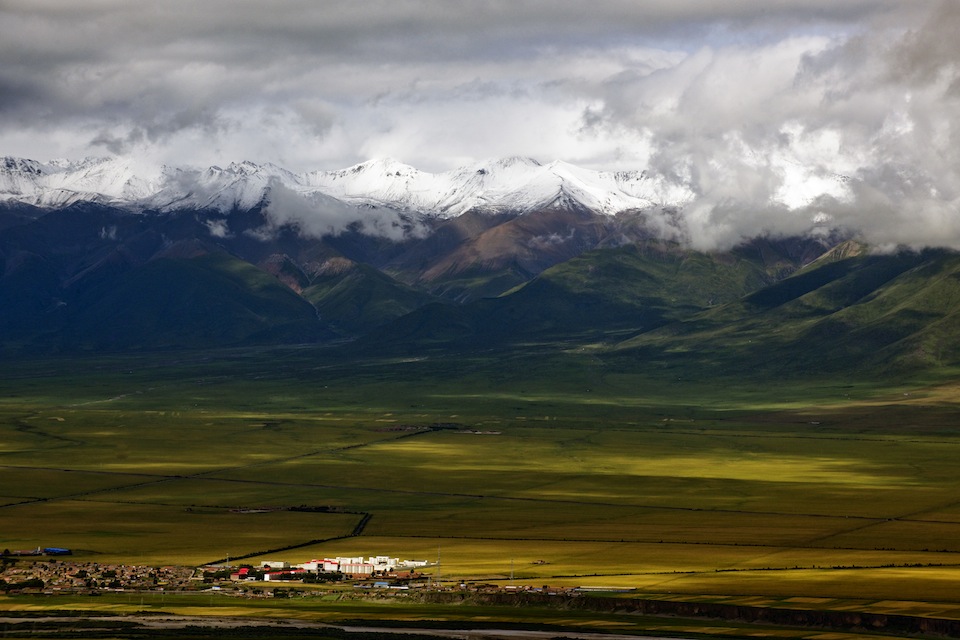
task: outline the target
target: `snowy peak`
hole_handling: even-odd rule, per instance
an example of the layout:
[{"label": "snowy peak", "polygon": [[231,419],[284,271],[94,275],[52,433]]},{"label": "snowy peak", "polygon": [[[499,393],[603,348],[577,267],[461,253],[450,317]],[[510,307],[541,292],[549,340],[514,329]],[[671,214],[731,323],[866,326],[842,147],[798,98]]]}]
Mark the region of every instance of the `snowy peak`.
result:
[{"label": "snowy peak", "polygon": [[261,173],[262,169],[259,165],[249,161],[244,161],[240,163],[231,163],[227,168],[227,172],[243,176]]},{"label": "snowy peak", "polygon": [[692,194],[680,193],[670,194],[674,199],[666,201],[658,188],[647,180],[643,172],[624,172],[612,173],[586,169],[561,161],[555,161],[544,165],[532,159],[515,157],[482,163],[456,172],[464,186],[448,204],[448,211],[461,213],[469,208],[512,209],[523,211],[552,206],[585,208],[600,213],[611,215],[628,210],[644,209],[663,204],[679,204],[690,199]]},{"label": "snowy peak", "polygon": [[34,174],[39,176],[42,172],[42,165],[36,161],[7,156],[2,159],[2,170],[4,175],[19,173],[26,175]]},{"label": "snowy peak", "polygon": [[531,157],[519,156],[511,156],[507,157],[491,160],[486,163],[496,169],[503,169],[507,170],[515,168],[531,168],[544,166],[539,161]]},{"label": "snowy peak", "polygon": [[10,195],[20,195],[26,198],[34,195],[39,189],[39,184],[44,173],[44,166],[35,161],[9,157],[4,157],[0,169],[0,197],[5,199]]},{"label": "snowy peak", "polygon": [[446,172],[429,173],[390,158],[375,159],[340,170],[296,174],[278,166],[244,161],[199,170],[170,168],[140,173],[130,160],[91,158],[76,162],[54,161],[46,164],[7,156],[0,165],[0,201],[21,202],[44,207],[59,207],[78,201],[92,201],[140,210],[214,209],[225,213],[237,209],[251,209],[271,201],[271,192],[279,186],[308,202],[330,206],[339,203],[338,211],[359,207],[381,207],[418,216],[450,218],[472,210],[492,212],[509,211],[519,213],[550,207],[577,207],[608,215],[665,204],[681,204],[693,197],[687,188],[640,172],[600,172],[557,161],[545,165],[532,158],[516,156],[480,162]]},{"label": "snowy peak", "polygon": [[373,174],[380,173],[397,177],[411,176],[420,173],[418,170],[395,159],[387,157],[388,158],[373,159],[356,165],[349,170],[356,173],[363,172]]},{"label": "snowy peak", "polygon": [[435,186],[430,174],[423,173],[415,168],[391,158],[370,160],[339,171],[316,171],[302,175],[300,183],[303,187],[316,189],[330,196],[357,204],[370,204],[402,209],[419,209],[420,201],[417,194],[429,191]]},{"label": "snowy peak", "polygon": [[45,164],[34,161],[7,157],[0,168],[0,200],[15,201],[42,207],[54,207],[65,206],[78,201],[92,201],[126,206],[148,196],[159,188],[156,178],[139,174],[131,161],[122,159],[89,158],[76,162],[58,160]]}]

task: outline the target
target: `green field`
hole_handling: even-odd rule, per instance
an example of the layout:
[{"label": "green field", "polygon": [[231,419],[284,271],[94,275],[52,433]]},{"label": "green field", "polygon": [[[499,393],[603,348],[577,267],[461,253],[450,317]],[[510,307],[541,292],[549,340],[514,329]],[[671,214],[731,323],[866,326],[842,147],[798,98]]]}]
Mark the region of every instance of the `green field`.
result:
[{"label": "green field", "polygon": [[[948,382],[684,380],[637,373],[584,350],[543,359],[496,355],[451,359],[340,360],[336,349],[295,349],[10,362],[0,380],[0,548],[70,547],[78,560],[148,564],[195,564],[245,556],[298,562],[321,556],[384,554],[442,562],[428,572],[443,582],[465,580],[521,584],[629,586],[658,597],[791,597],[903,602],[960,617],[960,481],[957,388]],[[360,536],[348,537],[367,513],[370,517]]]}]

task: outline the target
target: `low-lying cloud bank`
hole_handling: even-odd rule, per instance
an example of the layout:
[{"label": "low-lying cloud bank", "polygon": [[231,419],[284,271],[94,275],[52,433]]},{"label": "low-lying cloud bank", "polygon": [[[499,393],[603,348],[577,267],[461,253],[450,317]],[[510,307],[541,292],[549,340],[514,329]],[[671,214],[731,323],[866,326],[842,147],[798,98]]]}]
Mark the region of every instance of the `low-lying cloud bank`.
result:
[{"label": "low-lying cloud bank", "polygon": [[268,223],[266,227],[256,231],[263,236],[271,236],[284,227],[294,228],[305,237],[319,238],[328,235],[338,235],[348,230],[352,230],[368,235],[387,238],[396,241],[411,237],[422,237],[427,231],[420,221],[404,218],[395,210],[373,206],[355,207],[318,193],[307,196],[283,185],[277,180],[271,180],[268,197],[269,201],[264,210]]}]

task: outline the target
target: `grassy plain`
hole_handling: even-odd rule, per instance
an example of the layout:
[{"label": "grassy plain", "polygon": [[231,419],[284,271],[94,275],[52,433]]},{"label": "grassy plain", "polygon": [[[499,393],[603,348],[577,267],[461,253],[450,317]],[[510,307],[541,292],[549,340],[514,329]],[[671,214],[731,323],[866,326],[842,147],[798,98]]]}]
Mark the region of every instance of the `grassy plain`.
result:
[{"label": "grassy plain", "polygon": [[[429,571],[441,579],[524,584],[628,586],[659,597],[797,597],[926,603],[930,610],[956,611],[960,598],[960,487],[957,388],[948,381],[901,382],[715,379],[641,373],[588,348],[544,358],[527,353],[343,361],[338,350],[307,348],[44,360],[9,363],[0,376],[0,548],[71,547],[79,560],[160,564],[199,563],[243,556],[301,561],[320,556],[378,554],[442,561]],[[371,516],[359,536],[349,536],[365,514]]]}]

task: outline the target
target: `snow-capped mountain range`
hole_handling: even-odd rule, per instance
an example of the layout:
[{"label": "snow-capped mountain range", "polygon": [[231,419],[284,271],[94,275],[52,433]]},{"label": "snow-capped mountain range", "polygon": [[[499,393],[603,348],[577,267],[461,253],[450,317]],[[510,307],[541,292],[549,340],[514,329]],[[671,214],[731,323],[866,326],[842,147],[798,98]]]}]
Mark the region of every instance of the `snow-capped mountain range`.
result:
[{"label": "snow-capped mountain range", "polygon": [[299,195],[307,205],[320,209],[331,207],[339,210],[374,206],[422,216],[452,218],[471,210],[523,212],[552,207],[582,207],[599,214],[614,215],[620,212],[688,202],[693,196],[688,187],[639,171],[604,172],[585,169],[560,161],[544,164],[531,159],[516,157],[487,161],[441,173],[429,173],[391,159],[372,160],[342,170],[295,173],[273,164],[233,163],[224,168],[214,166],[204,170],[164,167],[157,171],[140,171],[130,159],[92,158],[74,162],[61,160],[45,163],[6,156],[0,163],[0,203],[21,203],[44,208],[58,208],[82,201],[95,202],[140,211],[174,211],[184,209],[210,209],[225,213],[271,203],[277,189]]}]

